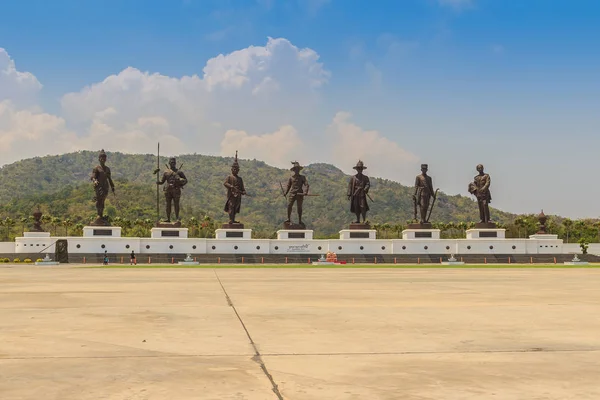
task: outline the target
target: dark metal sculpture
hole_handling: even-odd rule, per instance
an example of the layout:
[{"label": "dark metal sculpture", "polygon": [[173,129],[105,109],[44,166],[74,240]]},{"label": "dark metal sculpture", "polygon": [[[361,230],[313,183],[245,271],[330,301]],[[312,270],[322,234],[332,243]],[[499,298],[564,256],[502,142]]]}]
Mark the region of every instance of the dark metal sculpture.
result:
[{"label": "dark metal sculpture", "polygon": [[239,225],[243,228],[242,224],[235,220],[235,216],[240,212],[241,206],[242,195],[247,195],[242,178],[238,176],[238,174],[240,169],[238,161],[237,152],[236,150],[235,158],[231,168],[231,175],[228,176],[224,184],[227,189],[227,198],[224,209],[229,215],[229,221],[228,225]]},{"label": "dark metal sculpture", "polygon": [[431,177],[427,175],[428,169],[428,164],[421,164],[421,174],[417,175],[415,182],[415,191],[413,195],[414,213],[414,219],[418,220],[417,209],[420,213],[420,224],[428,224],[437,196],[437,190],[434,191]]},{"label": "dark metal sculpture", "polygon": [[106,152],[102,149],[99,154],[98,161],[99,159],[99,165],[92,170],[91,179],[93,183],[95,192],[94,202],[96,202],[97,218],[91,225],[105,226],[109,226],[108,218],[103,215],[105,206],[105,201],[109,193],[109,185],[114,195],[115,191],[115,187],[111,175],[111,171],[109,167],[105,165],[107,158]]},{"label": "dark metal sculpture", "polygon": [[370,209],[368,203],[367,198],[371,199],[368,193],[370,188],[370,181],[368,177],[363,174],[363,170],[367,168],[362,161],[359,160],[357,164],[353,167],[358,173],[350,178],[348,187],[347,196],[351,203],[350,207],[350,211],[356,215],[356,220],[353,224],[360,224],[361,215],[362,216],[363,224],[367,224],[366,217],[367,213]]},{"label": "dark metal sculpture", "polygon": [[539,229],[537,233],[535,234],[547,234],[547,226],[546,228],[547,216],[544,214],[543,209],[542,209],[540,214],[538,215]]},{"label": "dark metal sculpture", "polygon": [[478,203],[480,216],[480,224],[485,225],[494,225],[490,219],[489,203],[491,202],[491,194],[489,189],[491,182],[490,176],[484,172],[484,166],[480,163],[476,168],[479,174],[474,177],[474,181],[469,184],[468,191],[476,197]]},{"label": "dark metal sculpture", "polygon": [[44,232],[42,227],[41,224],[42,224],[41,219],[42,215],[43,215],[39,207],[39,205],[36,210],[33,214],[34,221],[33,224],[33,232]]},{"label": "dark metal sculpture", "polygon": [[[289,178],[285,192],[283,189],[283,185],[279,184],[282,186],[283,195],[287,200],[287,219],[284,223],[284,227],[291,229],[295,228],[304,229],[305,225],[302,221],[303,203],[304,197],[309,196],[309,185],[305,176],[300,174],[300,172],[303,168],[298,162],[294,161],[290,170],[295,173]],[[294,203],[296,203],[299,223],[294,225],[291,221],[291,215]]]},{"label": "dark metal sculpture", "polygon": [[[180,208],[180,201],[182,189],[188,182],[188,181],[185,175],[181,170],[181,166],[177,169],[176,159],[175,157],[171,157],[167,166],[167,170],[163,174],[161,180],[157,180],[156,184],[158,185],[167,184],[163,187],[166,203],[166,215],[167,217],[166,222],[171,222],[171,216],[172,206],[174,206],[175,216],[176,221],[179,222],[180,218],[179,212]],[[157,169],[154,173],[158,173],[161,169]]]}]

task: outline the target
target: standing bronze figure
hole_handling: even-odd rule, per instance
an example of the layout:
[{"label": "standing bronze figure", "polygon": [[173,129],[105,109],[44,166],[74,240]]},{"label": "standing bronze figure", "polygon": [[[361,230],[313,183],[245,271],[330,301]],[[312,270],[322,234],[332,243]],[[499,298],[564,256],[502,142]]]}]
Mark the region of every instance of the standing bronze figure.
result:
[{"label": "standing bronze figure", "polygon": [[304,168],[297,162],[292,162],[293,168],[289,169],[295,173],[289,178],[285,192],[283,194],[287,199],[288,204],[287,207],[287,219],[284,223],[284,225],[289,226],[291,225],[291,215],[294,203],[296,203],[299,222],[298,224],[300,227],[304,227],[304,223],[302,222],[303,202],[305,196],[308,196],[309,186],[306,176],[300,175],[300,171]]},{"label": "standing bronze figure", "polygon": [[235,216],[240,212],[242,196],[247,194],[245,190],[242,178],[238,176],[238,174],[240,169],[238,161],[237,152],[236,150],[235,158],[231,168],[231,175],[228,176],[224,184],[227,189],[227,198],[224,209],[229,215],[229,224],[239,224],[239,222],[235,220]]},{"label": "standing bronze figure", "polygon": [[415,181],[415,191],[413,195],[413,199],[415,206],[415,220],[417,216],[416,212],[418,207],[420,213],[420,224],[425,224],[429,222],[430,212],[428,213],[432,197],[436,196],[433,188],[432,179],[427,173],[428,171],[428,164],[421,164],[421,174],[417,175]]},{"label": "standing bronze figure", "polygon": [[491,223],[490,218],[489,204],[491,201],[491,194],[489,189],[491,181],[490,176],[484,172],[484,166],[480,163],[476,168],[479,174],[474,177],[474,181],[469,184],[468,192],[476,196],[479,208],[480,218],[480,223]]},{"label": "standing bronze figure", "polygon": [[105,206],[105,201],[109,193],[109,184],[114,194],[115,192],[115,187],[111,175],[111,171],[109,167],[105,165],[107,158],[106,152],[102,149],[98,155],[99,165],[92,170],[91,179],[93,183],[95,192],[94,202],[96,202],[97,218],[93,225],[109,225],[108,218],[103,215]]},{"label": "standing bronze figure", "polygon": [[370,187],[370,179],[365,175],[363,175],[363,170],[367,168],[362,161],[359,160],[356,166],[352,167],[357,171],[357,174],[351,177],[349,181],[347,196],[351,203],[350,211],[356,215],[356,224],[360,224],[360,217],[362,216],[363,223],[367,224],[366,217],[367,213],[370,209],[368,203],[367,198]]},{"label": "standing bronze figure", "polygon": [[[167,183],[163,188],[166,201],[166,214],[167,218],[166,222],[171,222],[170,217],[171,217],[172,203],[174,207],[176,221],[180,221],[179,211],[180,209],[180,201],[182,188],[186,185],[188,181],[184,173],[176,165],[176,158],[172,157],[169,161],[168,170],[164,172],[161,181],[157,180],[156,184],[161,185]],[[159,169],[154,172],[158,173]]]}]

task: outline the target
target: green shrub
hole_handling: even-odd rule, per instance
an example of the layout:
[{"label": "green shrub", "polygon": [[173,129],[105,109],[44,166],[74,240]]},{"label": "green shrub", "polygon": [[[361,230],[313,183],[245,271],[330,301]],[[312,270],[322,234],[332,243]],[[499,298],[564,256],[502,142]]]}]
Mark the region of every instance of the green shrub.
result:
[{"label": "green shrub", "polygon": [[37,262],[41,262],[44,260],[40,258],[39,258],[35,261]]},{"label": "green shrub", "polygon": [[4,257],[3,262],[8,263],[10,262],[10,259],[9,258],[5,258]]},{"label": "green shrub", "polygon": [[20,258],[14,258],[13,261],[15,263],[20,263],[21,262]]},{"label": "green shrub", "polygon": [[27,258],[22,261],[25,263],[30,263],[33,261],[31,259]]}]

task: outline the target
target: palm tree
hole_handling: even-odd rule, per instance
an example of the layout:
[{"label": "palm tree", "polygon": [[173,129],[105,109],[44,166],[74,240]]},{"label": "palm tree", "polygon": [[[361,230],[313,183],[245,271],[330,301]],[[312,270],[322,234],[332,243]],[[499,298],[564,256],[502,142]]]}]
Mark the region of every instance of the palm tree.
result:
[{"label": "palm tree", "polygon": [[76,223],[74,227],[75,232],[74,233],[75,236],[82,236],[83,232],[83,227],[85,226],[81,223]]},{"label": "palm tree", "polygon": [[69,227],[73,225],[73,223],[71,219],[69,218],[67,218],[61,223],[65,229],[65,236],[68,236],[68,233]]},{"label": "palm tree", "polygon": [[27,217],[22,217],[20,220],[20,221],[22,225],[22,235],[24,236],[25,225],[31,221],[31,217],[29,216]]},{"label": "palm tree", "polygon": [[569,242],[569,233],[573,225],[573,221],[571,219],[567,218],[566,218],[562,221],[562,225],[564,226],[566,233],[566,240],[568,244]]},{"label": "palm tree", "polygon": [[3,222],[3,224],[6,228],[6,236],[7,240],[10,240],[10,232],[12,228],[16,223],[12,218],[8,217],[6,217]]},{"label": "palm tree", "polygon": [[54,236],[58,235],[57,234],[57,228],[61,223],[61,222],[60,218],[56,217],[52,217],[50,223],[54,229]]}]

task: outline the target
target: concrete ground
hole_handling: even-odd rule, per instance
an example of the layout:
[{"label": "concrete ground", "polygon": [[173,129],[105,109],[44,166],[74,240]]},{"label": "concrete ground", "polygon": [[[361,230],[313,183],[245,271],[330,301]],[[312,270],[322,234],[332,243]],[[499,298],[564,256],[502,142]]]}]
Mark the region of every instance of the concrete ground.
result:
[{"label": "concrete ground", "polygon": [[473,399],[600,399],[600,269],[217,269],[103,269],[17,266],[0,268],[0,399],[89,400],[108,399],[157,400],[220,399],[376,400]]}]

